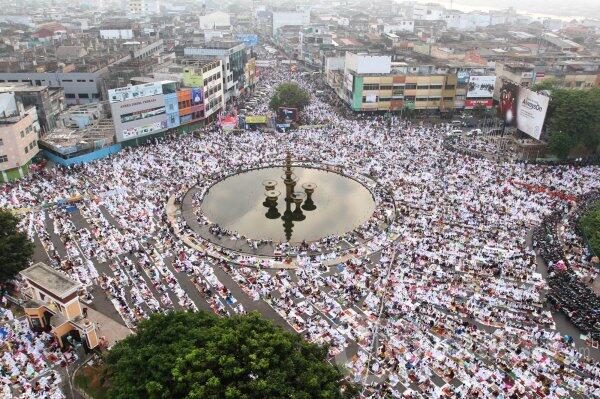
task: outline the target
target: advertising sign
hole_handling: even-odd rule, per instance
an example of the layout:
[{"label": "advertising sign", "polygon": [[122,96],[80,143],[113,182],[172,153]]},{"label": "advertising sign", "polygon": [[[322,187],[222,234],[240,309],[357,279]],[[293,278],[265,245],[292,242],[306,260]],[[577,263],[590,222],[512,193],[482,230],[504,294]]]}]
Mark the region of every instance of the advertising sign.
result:
[{"label": "advertising sign", "polygon": [[353,75],[349,73],[348,72],[345,76],[345,88],[351,92],[353,91]]},{"label": "advertising sign", "polygon": [[461,71],[457,72],[457,81],[458,85],[463,86],[467,85],[467,84],[469,81],[470,73],[467,71]]},{"label": "advertising sign", "polygon": [[131,86],[108,90],[108,94],[109,102],[112,103],[120,102],[133,99],[163,94],[162,83],[158,82],[152,82],[146,84]]},{"label": "advertising sign", "polygon": [[547,111],[549,102],[549,97],[540,94],[523,87],[519,87],[517,107],[517,128],[532,137],[539,140]]},{"label": "advertising sign", "polygon": [[180,124],[182,124],[190,122],[192,119],[192,114],[186,114],[188,115],[184,115],[180,116]]},{"label": "advertising sign", "polygon": [[192,105],[197,105],[202,104],[203,100],[203,90],[200,88],[193,88],[192,91]]},{"label": "advertising sign", "polygon": [[166,113],[166,109],[164,106],[143,110],[135,111],[129,113],[121,114],[121,123],[126,123],[159,115]]},{"label": "advertising sign", "polygon": [[247,115],[244,121],[248,124],[263,124],[267,123],[267,116],[265,115]]},{"label": "advertising sign", "polygon": [[500,91],[499,101],[499,105],[498,109],[501,116],[505,122],[506,126],[516,126],[517,111],[518,86],[511,82],[504,81],[502,87]]},{"label": "advertising sign", "polygon": [[470,76],[469,81],[467,95],[467,99],[478,98],[492,98],[493,96],[494,89],[496,78],[495,76]]},{"label": "advertising sign", "polygon": [[280,107],[277,113],[278,121],[281,123],[289,124],[296,121],[298,117],[298,111],[296,108],[292,108]]},{"label": "advertising sign", "polygon": [[167,128],[167,121],[166,120],[162,121],[156,122],[146,125],[122,130],[123,139],[130,139],[136,137],[153,133]]},{"label": "advertising sign", "polygon": [[493,106],[493,99],[466,99],[464,103],[465,105],[465,109],[471,109],[483,107],[484,108],[491,109]]}]

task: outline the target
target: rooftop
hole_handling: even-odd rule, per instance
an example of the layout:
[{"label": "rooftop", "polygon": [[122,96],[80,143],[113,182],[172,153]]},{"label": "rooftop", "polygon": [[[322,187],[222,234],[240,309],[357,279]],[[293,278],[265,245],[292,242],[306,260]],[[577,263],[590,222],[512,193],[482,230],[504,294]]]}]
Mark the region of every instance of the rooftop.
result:
[{"label": "rooftop", "polygon": [[81,285],[79,283],[60,272],[41,262],[35,264],[20,272],[20,273],[25,279],[34,283],[37,285],[46,289],[50,292],[61,298],[64,298],[70,294],[77,291]]}]

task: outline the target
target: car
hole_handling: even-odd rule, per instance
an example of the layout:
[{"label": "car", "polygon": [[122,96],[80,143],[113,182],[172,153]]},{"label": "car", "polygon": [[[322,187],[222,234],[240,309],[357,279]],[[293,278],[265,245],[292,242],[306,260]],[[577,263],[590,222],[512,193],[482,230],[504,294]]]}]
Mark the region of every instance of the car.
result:
[{"label": "car", "polygon": [[480,135],[482,134],[482,130],[477,128],[470,130],[467,134],[467,136],[475,136]]},{"label": "car", "polygon": [[454,136],[461,135],[464,133],[462,130],[458,129],[455,129],[450,132],[450,136]]}]

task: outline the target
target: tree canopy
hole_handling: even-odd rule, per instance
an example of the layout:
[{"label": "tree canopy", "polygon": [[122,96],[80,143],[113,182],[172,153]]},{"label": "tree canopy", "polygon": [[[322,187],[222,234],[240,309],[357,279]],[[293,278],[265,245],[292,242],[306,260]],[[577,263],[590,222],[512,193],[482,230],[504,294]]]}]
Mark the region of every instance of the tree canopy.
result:
[{"label": "tree canopy", "polygon": [[587,154],[600,154],[600,89],[595,88],[580,90],[556,88],[554,84],[548,83],[547,89],[551,91],[551,98],[547,115],[547,128],[549,135],[550,149],[561,158],[566,158],[575,147],[581,152]]},{"label": "tree canopy", "polygon": [[18,229],[19,220],[14,214],[7,210],[0,210],[0,284],[4,283],[13,278],[20,271],[27,267],[34,250],[34,245],[28,238],[26,234]]},{"label": "tree canopy", "polygon": [[595,256],[600,256],[600,202],[597,202],[586,214],[581,217],[580,221],[580,225],[583,232]]},{"label": "tree canopy", "polygon": [[270,101],[269,107],[275,111],[281,107],[297,108],[299,110],[303,110],[310,102],[310,96],[307,91],[303,89],[296,83],[283,83],[277,87]]},{"label": "tree canopy", "polygon": [[171,312],[167,314],[154,314],[147,320],[140,323],[138,333],[116,344],[106,355],[106,374],[109,384],[109,397],[119,399],[151,398],[228,399],[241,398],[245,399],[288,398],[306,399],[315,398],[331,399],[353,398],[357,394],[354,386],[343,383],[344,372],[340,367],[326,362],[327,348],[308,343],[296,334],[286,332],[257,313],[220,319],[211,313],[202,312]]}]

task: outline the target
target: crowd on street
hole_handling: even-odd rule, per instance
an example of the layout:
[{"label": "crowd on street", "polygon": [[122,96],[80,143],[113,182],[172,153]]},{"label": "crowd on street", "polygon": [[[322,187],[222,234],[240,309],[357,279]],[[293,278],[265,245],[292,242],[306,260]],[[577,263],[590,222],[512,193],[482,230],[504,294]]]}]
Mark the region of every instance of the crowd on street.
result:
[{"label": "crowd on street", "polygon": [[[600,363],[576,345],[577,337],[565,335],[551,313],[568,308],[573,323],[592,337],[598,337],[598,293],[573,291],[582,275],[571,271],[574,262],[589,280],[597,275],[581,245],[574,245],[578,236],[569,217],[581,198],[600,189],[600,167],[548,166],[503,162],[461,154],[443,146],[452,125],[412,122],[393,116],[346,116],[330,92],[315,97],[302,113],[303,123],[313,127],[285,132],[259,130],[229,133],[212,124],[191,134],[157,139],[148,145],[127,149],[101,160],[73,167],[44,169],[0,188],[0,207],[18,209],[23,216],[22,227],[45,253],[47,263],[82,283],[82,301],[108,304],[130,329],[156,311],[209,309],[223,317],[259,308],[260,302],[311,342],[328,345],[331,359],[348,367],[349,378],[362,386],[364,398],[557,398],[600,397]],[[294,161],[324,160],[354,174],[368,176],[379,182],[375,194],[394,201],[375,216],[377,222],[363,225],[353,247],[341,247],[334,238],[314,244],[313,250],[327,252],[327,257],[314,256],[300,248],[291,251],[296,268],[274,269],[253,256],[229,254],[227,262],[208,255],[223,252],[217,245],[198,236],[180,216],[173,225],[167,217],[166,204],[174,195],[179,201],[192,186],[205,187],[211,179],[256,166],[271,158],[283,163],[282,143],[290,142]],[[14,348],[0,359],[0,391],[24,398],[59,398],[56,373],[44,374],[44,370],[62,360],[45,333],[31,333],[21,321],[2,322],[13,332],[8,342],[0,336],[0,344]],[[262,70],[260,88],[271,93],[279,83],[293,79],[313,94],[323,85],[319,78],[283,69]],[[207,251],[196,251],[179,239],[185,234],[206,245]],[[548,277],[531,244],[531,230],[540,225],[532,234],[536,247],[548,267]],[[343,259],[325,266],[325,259]],[[553,306],[545,303],[549,291]],[[233,234],[213,229],[216,235]]]}]

